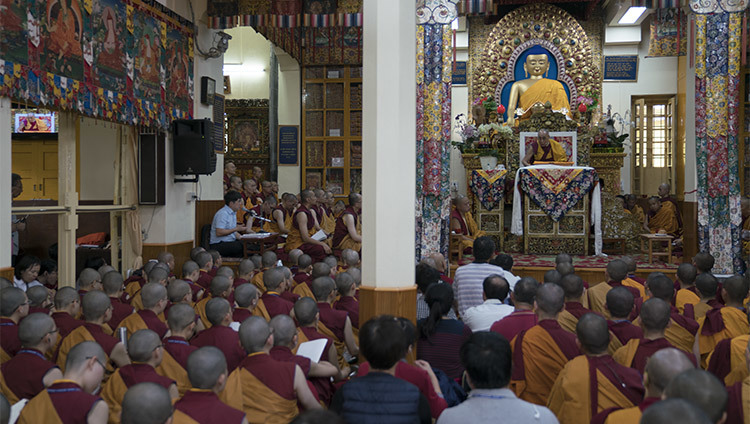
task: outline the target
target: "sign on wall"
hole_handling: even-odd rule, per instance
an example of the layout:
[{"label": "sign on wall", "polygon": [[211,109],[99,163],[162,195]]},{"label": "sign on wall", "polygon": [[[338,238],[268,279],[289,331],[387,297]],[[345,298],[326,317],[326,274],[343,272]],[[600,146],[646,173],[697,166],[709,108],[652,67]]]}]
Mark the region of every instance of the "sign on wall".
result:
[{"label": "sign on wall", "polygon": [[456,86],[457,85],[467,85],[467,61],[458,61],[454,63],[452,78],[452,85]]},{"label": "sign on wall", "polygon": [[638,55],[629,55],[627,56],[604,56],[604,75],[603,79],[606,81],[627,81],[636,82],[638,73]]},{"label": "sign on wall", "polygon": [[298,165],[299,128],[297,125],[279,125],[278,130],[278,165],[289,165],[294,166]]}]

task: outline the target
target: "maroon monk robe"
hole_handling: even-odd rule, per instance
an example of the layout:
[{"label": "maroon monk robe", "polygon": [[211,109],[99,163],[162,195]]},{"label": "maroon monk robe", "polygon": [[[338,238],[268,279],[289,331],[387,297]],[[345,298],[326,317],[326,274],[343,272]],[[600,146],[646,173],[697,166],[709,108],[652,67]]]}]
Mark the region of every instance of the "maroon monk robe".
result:
[{"label": "maroon monk robe", "polygon": [[101,326],[97,324],[89,323],[83,323],[85,327],[94,338],[95,340],[102,348],[107,355],[110,356],[112,351],[119,341],[119,340],[112,336],[105,333]]},{"label": "maroon monk robe", "polygon": [[245,417],[245,413],[229,406],[222,402],[214,392],[208,390],[190,389],[174,404],[174,408],[182,412],[201,424],[237,424],[241,423]]},{"label": "maroon monk robe", "polygon": [[20,399],[31,399],[45,389],[43,381],[44,376],[51,370],[58,367],[53,363],[47,360],[45,356],[39,350],[28,348],[23,348],[10,360],[0,366],[0,372],[4,377],[8,388]]},{"label": "maroon monk robe", "polygon": [[189,286],[192,292],[192,298],[193,302],[197,302],[199,299],[200,294],[201,296],[201,291],[205,291],[205,289],[201,286],[188,280],[184,280],[189,283]]},{"label": "maroon monk robe", "polygon": [[172,380],[156,373],[154,367],[148,364],[138,363],[132,363],[119,368],[120,375],[123,381],[128,388],[136,384],[146,382],[150,382],[158,384],[168,390],[172,384],[176,383]]},{"label": "maroon monk robe", "polygon": [[235,308],[233,312],[233,321],[241,323],[246,319],[252,316],[252,312],[245,308]]},{"label": "maroon monk robe", "polygon": [[[684,304],[684,311],[683,315],[688,318],[695,320],[695,310],[693,304]],[[715,309],[723,307],[724,306],[716,299],[712,299],[708,301],[705,303]]]},{"label": "maroon monk robe", "polygon": [[313,282],[312,281],[312,277],[306,273],[304,272],[298,272],[294,275],[293,279],[295,280],[296,284],[307,283]]},{"label": "maroon monk robe", "polygon": [[209,273],[204,270],[200,269],[200,274],[196,282],[194,283],[206,290],[208,290],[209,289],[210,283],[213,277],[209,275]]},{"label": "maroon monk robe", "polygon": [[342,213],[340,217],[336,221],[336,225],[335,225],[332,243],[334,247],[338,246],[341,242],[349,233],[348,228],[344,222],[344,218],[347,214],[352,216],[354,220],[354,225],[355,229],[359,220],[359,215],[352,206],[348,206]]},{"label": "maroon monk robe", "polygon": [[40,307],[30,307],[29,310],[29,315],[35,313],[41,313],[47,315],[51,314],[50,313],[50,311],[48,308]]},{"label": "maroon monk robe", "polygon": [[670,317],[675,323],[694,335],[696,334],[699,328],[699,324],[694,320],[687,317],[681,314],[678,309],[674,306],[670,305]]},{"label": "maroon monk robe", "polygon": [[278,292],[272,291],[266,291],[260,298],[263,302],[267,311],[272,318],[278,315],[289,315],[294,306],[294,304],[284,299],[280,296]]},{"label": "maroon monk robe", "polygon": [[103,401],[101,397],[84,392],[81,387],[75,383],[68,380],[61,380],[51,385],[47,390],[54,408],[63,423],[86,423],[88,415],[96,402]]},{"label": "maroon monk robe", "polygon": [[229,327],[221,326],[214,326],[201,332],[191,340],[192,346],[201,347],[210,345],[219,348],[224,354],[227,361],[228,371],[231,373],[245,357],[246,353],[241,346],[238,333]]},{"label": "maroon monk robe", "polygon": [[303,373],[312,387],[312,390],[316,397],[326,405],[330,405],[335,389],[329,378],[315,377],[308,377],[311,367],[311,360],[307,358],[294,354],[288,347],[280,346],[274,346],[269,353],[272,358],[281,362],[292,362],[300,366]]},{"label": "maroon monk robe", "polygon": [[18,326],[14,321],[9,318],[0,318],[0,345],[5,352],[12,357],[20,350],[21,344],[18,335]]},{"label": "maroon monk robe", "polygon": [[500,320],[492,324],[490,331],[492,331],[502,335],[509,341],[513,339],[516,335],[522,331],[527,330],[537,324],[538,317],[533,311],[525,310],[515,310],[514,312]]},{"label": "maroon monk robe", "polygon": [[339,341],[344,342],[344,336],[345,338],[344,330],[348,314],[344,311],[336,310],[328,303],[324,302],[318,302],[318,305],[320,317],[320,321],[337,337]]},{"label": "maroon monk robe", "polygon": [[121,302],[120,299],[114,297],[110,297],[112,309],[112,317],[108,324],[113,330],[119,327],[120,322],[128,316],[133,313],[134,309],[133,306]]},{"label": "maroon monk robe", "polygon": [[241,361],[240,366],[245,369],[268,388],[283,398],[289,400],[296,400],[296,393],[294,387],[295,363],[287,362],[280,362],[274,359],[269,355],[263,352],[260,352],[250,355]]},{"label": "maroon monk robe", "polygon": [[[630,368],[637,369],[643,376],[646,364],[649,358],[655,353],[660,350],[668,348],[676,348],[665,338],[660,338],[655,340],[641,339],[640,344],[630,365]],[[695,367],[697,363],[695,356],[686,352],[683,352],[691,361]]]},{"label": "maroon monk robe", "polygon": [[298,299],[299,301],[300,296],[288,290],[280,294],[280,297],[285,300],[292,303],[293,306]]},{"label": "maroon monk robe", "polygon": [[743,400],[743,382],[738,382],[727,388],[728,396],[729,397],[727,405],[726,415],[727,419],[725,424],[745,424],[746,422],[744,402],[748,402],[747,398]]},{"label": "maroon monk robe", "polygon": [[235,278],[233,282],[233,286],[235,289],[243,284],[245,284],[249,283],[249,281],[238,277],[239,278]]},{"label": "maroon monk robe", "polygon": [[629,320],[622,320],[616,321],[608,320],[608,328],[617,338],[623,346],[630,340],[637,337],[639,339],[643,337],[643,332],[641,328],[632,324]]},{"label": "maroon monk robe", "polygon": [[450,217],[451,219],[455,218],[459,223],[460,227],[460,232],[457,232],[457,234],[470,236],[468,228],[463,217],[460,212],[456,209],[452,209]]},{"label": "maroon monk robe", "polygon": [[440,278],[442,281],[451,285],[453,284],[453,279],[448,276],[444,274],[441,274]]},{"label": "maroon monk robe", "polygon": [[359,302],[352,296],[342,296],[339,300],[334,303],[334,309],[343,311],[347,312],[348,315],[354,328],[359,328]]},{"label": "maroon monk robe", "polygon": [[646,280],[642,278],[638,277],[634,274],[628,274],[627,278],[629,278],[637,282],[645,287],[645,284]]},{"label": "maroon monk robe", "polygon": [[596,357],[586,356],[589,364],[590,385],[591,417],[596,416],[598,411],[598,386],[597,371],[601,372],[632,404],[636,405],[640,404],[643,399],[645,391],[642,382],[641,376],[637,370],[616,363],[610,355],[605,355]]},{"label": "maroon monk robe", "polygon": [[163,340],[164,348],[183,368],[187,369],[187,362],[188,356],[198,348],[192,345],[182,337],[172,336]]},{"label": "maroon monk robe", "polygon": [[[333,345],[333,341],[328,337],[317,331],[317,329],[313,327],[299,327],[304,334],[308,340],[326,339],[327,342],[322,355],[321,360],[328,361],[328,353]],[[336,362],[334,365],[338,365]]]},{"label": "maroon monk robe", "polygon": [[[314,228],[315,223],[313,217],[312,212],[303,205],[301,205],[297,210],[292,220],[292,226],[300,232],[300,234],[306,231],[309,235],[310,230]],[[322,261],[327,256],[324,249],[321,245],[314,243],[307,243],[303,242],[298,248],[304,253],[310,256],[313,262],[313,263]],[[296,217],[300,213],[304,213],[307,217],[307,229],[300,229]]]},{"label": "maroon monk robe", "polygon": [[166,324],[163,323],[154,312],[150,310],[145,309],[137,312],[138,314],[145,323],[149,329],[157,333],[161,339],[163,338],[169,330]]},{"label": "maroon monk robe", "polygon": [[207,272],[210,277],[212,278],[216,276],[216,271],[217,273],[218,267],[215,265],[213,265],[211,269]]},{"label": "maroon monk robe", "polygon": [[587,313],[594,313],[599,314],[591,310],[586,308],[579,302],[565,302],[564,306],[564,310],[568,312],[572,315],[577,319],[579,319]]}]

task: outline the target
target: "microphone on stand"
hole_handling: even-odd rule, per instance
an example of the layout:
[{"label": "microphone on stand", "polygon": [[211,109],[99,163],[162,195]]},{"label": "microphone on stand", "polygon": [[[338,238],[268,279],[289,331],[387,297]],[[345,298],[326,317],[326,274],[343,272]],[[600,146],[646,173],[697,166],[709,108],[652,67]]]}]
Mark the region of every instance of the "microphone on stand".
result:
[{"label": "microphone on stand", "polygon": [[243,210],[251,214],[251,216],[255,219],[256,219],[267,222],[272,222],[272,220],[260,216],[253,210],[249,210],[243,207]]}]

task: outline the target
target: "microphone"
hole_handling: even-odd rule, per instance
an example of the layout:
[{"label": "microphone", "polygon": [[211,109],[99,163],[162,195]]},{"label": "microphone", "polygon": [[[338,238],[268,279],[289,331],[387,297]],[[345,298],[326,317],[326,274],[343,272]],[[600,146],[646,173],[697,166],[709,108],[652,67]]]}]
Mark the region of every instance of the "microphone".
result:
[{"label": "microphone", "polygon": [[256,219],[267,222],[272,222],[271,220],[260,216],[253,210],[248,210],[243,207],[243,209],[247,212],[249,212],[254,219]]}]

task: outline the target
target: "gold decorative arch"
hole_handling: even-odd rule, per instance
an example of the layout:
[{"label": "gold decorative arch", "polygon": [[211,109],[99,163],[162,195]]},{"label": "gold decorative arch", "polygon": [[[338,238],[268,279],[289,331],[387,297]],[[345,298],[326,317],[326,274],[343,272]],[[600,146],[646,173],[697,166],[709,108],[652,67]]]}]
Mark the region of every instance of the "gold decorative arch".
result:
[{"label": "gold decorative arch", "polygon": [[599,96],[601,89],[601,75],[600,64],[594,62],[591,46],[587,34],[573,16],[558,7],[547,4],[533,4],[518,8],[503,17],[494,27],[488,37],[483,51],[478,62],[473,67],[472,84],[473,98],[492,96],[499,102],[499,96],[505,84],[511,84],[515,81],[513,73],[517,60],[526,49],[538,45],[548,49],[556,60],[558,68],[558,81],[568,86],[571,95],[570,104],[573,111],[577,108],[577,96],[592,93]]}]

